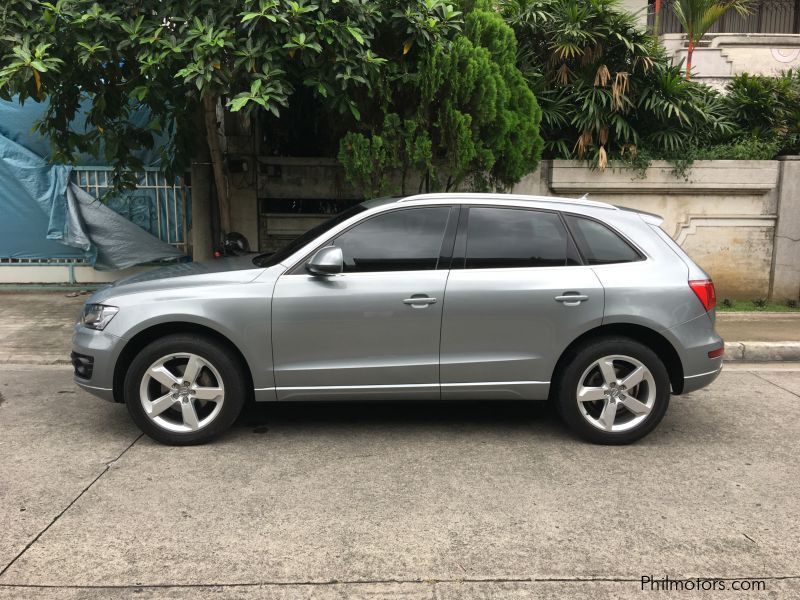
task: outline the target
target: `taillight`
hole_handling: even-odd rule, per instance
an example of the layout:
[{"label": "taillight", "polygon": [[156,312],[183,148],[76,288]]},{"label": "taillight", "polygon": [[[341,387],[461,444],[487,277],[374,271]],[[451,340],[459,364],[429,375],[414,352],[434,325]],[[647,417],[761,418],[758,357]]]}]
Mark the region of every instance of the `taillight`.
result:
[{"label": "taillight", "polygon": [[707,312],[714,308],[716,304],[716,297],[714,285],[710,279],[704,280],[693,280],[688,282],[690,287],[700,301]]}]

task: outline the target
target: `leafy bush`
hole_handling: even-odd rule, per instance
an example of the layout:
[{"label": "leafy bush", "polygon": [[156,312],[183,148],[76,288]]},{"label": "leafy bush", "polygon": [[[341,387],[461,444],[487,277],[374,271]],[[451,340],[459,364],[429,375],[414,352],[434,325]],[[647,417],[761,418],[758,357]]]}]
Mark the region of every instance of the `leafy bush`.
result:
[{"label": "leafy bush", "polygon": [[716,144],[703,147],[692,148],[687,154],[687,158],[693,160],[769,160],[774,158],[780,150],[780,143],[776,140],[769,141],[751,137],[735,139],[727,143]]},{"label": "leafy bush", "polygon": [[542,106],[542,125],[547,157],[588,159],[602,169],[614,157],[636,162],[641,151],[654,158],[682,154],[687,148],[716,142],[734,132],[734,125],[726,111],[722,96],[710,87],[685,80],[680,67],[673,65],[656,39],[640,28],[636,18],[615,0],[594,0],[590,3],[571,0],[501,0],[502,13],[514,29],[520,44],[519,65]]},{"label": "leafy bush", "polygon": [[463,33],[456,35],[451,42],[439,41],[421,56],[416,72],[401,80],[402,92],[390,85],[375,100],[383,107],[377,118],[363,120],[359,131],[349,132],[341,141],[338,156],[350,181],[369,195],[405,192],[409,176],[417,177],[419,191],[450,191],[466,181],[475,189],[510,186],[534,169],[539,161],[543,144],[539,131],[541,112],[535,97],[516,65],[517,43],[513,31],[491,7],[487,0],[479,0],[466,10]]},{"label": "leafy bush", "polygon": [[800,73],[796,70],[789,70],[776,77],[763,76],[744,74],[736,76],[728,85],[725,103],[732,120],[741,134],[759,140],[772,143],[778,146],[775,154],[796,154],[800,149]]}]

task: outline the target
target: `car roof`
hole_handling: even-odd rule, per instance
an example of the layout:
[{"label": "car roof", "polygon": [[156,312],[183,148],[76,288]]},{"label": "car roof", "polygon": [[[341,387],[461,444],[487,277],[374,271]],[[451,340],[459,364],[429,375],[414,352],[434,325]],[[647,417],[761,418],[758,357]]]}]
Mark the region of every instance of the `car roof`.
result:
[{"label": "car roof", "polygon": [[586,195],[577,199],[573,198],[497,193],[430,193],[401,197],[386,197],[369,200],[362,204],[368,209],[393,203],[411,203],[420,204],[428,202],[432,204],[439,203],[454,203],[458,202],[494,204],[516,204],[522,202],[565,204],[615,210],[620,210],[615,206],[607,203],[589,200]]},{"label": "car roof", "polygon": [[450,192],[452,193],[436,193],[420,194],[402,197],[383,197],[373,199],[360,203],[366,209],[386,208],[390,206],[408,205],[417,206],[444,204],[492,205],[511,207],[531,207],[542,210],[557,210],[590,215],[603,219],[613,214],[615,219],[624,218],[624,214],[637,215],[649,224],[658,226],[664,221],[661,216],[634,208],[614,205],[604,202],[590,200],[587,193],[579,198],[498,193]]}]

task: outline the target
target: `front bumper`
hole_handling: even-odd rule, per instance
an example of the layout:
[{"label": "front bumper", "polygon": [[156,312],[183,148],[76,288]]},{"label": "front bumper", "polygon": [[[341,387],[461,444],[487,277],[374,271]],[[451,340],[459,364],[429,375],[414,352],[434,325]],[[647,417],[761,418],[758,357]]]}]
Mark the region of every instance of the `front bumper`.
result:
[{"label": "front bumper", "polygon": [[[104,331],[96,331],[76,323],[72,340],[73,364],[75,368],[74,379],[75,383],[88,392],[105,400],[115,401],[113,388],[114,368],[118,356],[125,340]],[[90,362],[92,368],[86,368]]]}]

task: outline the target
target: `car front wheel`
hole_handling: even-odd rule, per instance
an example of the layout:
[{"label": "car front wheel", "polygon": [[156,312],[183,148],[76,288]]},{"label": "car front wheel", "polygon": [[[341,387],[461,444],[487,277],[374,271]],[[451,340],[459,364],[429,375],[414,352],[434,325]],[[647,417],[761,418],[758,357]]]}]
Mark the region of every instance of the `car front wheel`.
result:
[{"label": "car front wheel", "polygon": [[205,443],[217,436],[232,425],[242,409],[246,393],[245,382],[246,378],[238,361],[211,339],[201,336],[186,334],[176,334],[161,338],[149,344],[132,361],[125,379],[124,388],[125,402],[134,421],[151,438],[168,445],[189,445]]},{"label": "car front wheel", "polygon": [[560,375],[556,391],[556,400],[561,417],[580,436],[592,442],[602,444],[627,444],[639,439],[654,429],[667,411],[670,395],[669,377],[664,364],[650,348],[634,340],[625,338],[603,338],[591,342],[585,347],[577,351]]}]

